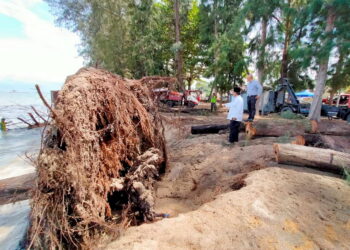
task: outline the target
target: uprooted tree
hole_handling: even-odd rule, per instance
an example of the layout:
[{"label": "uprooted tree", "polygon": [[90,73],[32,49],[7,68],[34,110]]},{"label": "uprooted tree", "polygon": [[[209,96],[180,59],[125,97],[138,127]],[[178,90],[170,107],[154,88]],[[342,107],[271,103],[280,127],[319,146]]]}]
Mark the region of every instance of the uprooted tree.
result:
[{"label": "uprooted tree", "polygon": [[117,232],[122,226],[133,225],[154,219],[153,184],[165,169],[166,161],[166,151],[162,123],[152,99],[151,92],[146,85],[137,80],[128,80],[102,70],[90,68],[84,68],[68,78],[59,95],[55,107],[52,111],[52,124],[45,136],[43,146],[37,160],[37,183],[33,194],[31,218],[27,247],[38,249],[84,248],[103,231],[111,230]]}]

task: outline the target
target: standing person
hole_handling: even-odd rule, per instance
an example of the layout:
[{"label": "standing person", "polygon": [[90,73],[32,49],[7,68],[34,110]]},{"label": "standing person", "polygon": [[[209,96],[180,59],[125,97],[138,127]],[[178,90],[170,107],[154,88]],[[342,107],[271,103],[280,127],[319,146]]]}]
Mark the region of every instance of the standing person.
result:
[{"label": "standing person", "polygon": [[218,110],[217,109],[216,102],[217,104],[217,96],[215,92],[212,96],[211,101],[211,112]]},{"label": "standing person", "polygon": [[0,124],[0,130],[3,131],[7,131],[6,123],[5,118],[2,118]]},{"label": "standing person", "polygon": [[247,76],[248,85],[247,86],[247,103],[249,116],[247,121],[253,121],[255,116],[256,110],[256,103],[262,93],[262,89],[263,91],[261,84],[256,80],[254,80],[253,75],[251,75],[251,74]]},{"label": "standing person", "polygon": [[231,143],[238,142],[238,138],[240,126],[240,124],[243,118],[243,100],[241,96],[240,95],[241,90],[238,86],[233,89],[232,95],[234,96],[233,100],[229,103],[225,104],[226,107],[229,108],[229,113],[228,111],[227,119],[230,120],[230,128],[229,143]]}]

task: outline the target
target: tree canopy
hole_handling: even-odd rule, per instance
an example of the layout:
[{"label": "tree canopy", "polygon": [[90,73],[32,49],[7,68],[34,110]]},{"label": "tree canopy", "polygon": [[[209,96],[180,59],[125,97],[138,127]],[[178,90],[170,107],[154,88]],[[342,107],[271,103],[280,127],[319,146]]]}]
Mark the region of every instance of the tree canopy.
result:
[{"label": "tree canopy", "polygon": [[[349,33],[350,23],[350,0],[182,0],[56,0],[46,0],[55,16],[58,24],[65,26],[79,34],[81,38],[80,53],[86,59],[86,64],[104,68],[118,74],[132,78],[139,78],[149,75],[160,75],[181,76],[183,87],[191,88],[195,80],[205,77],[211,80],[211,87],[222,93],[226,92],[235,85],[241,85],[244,81],[244,76],[249,72],[256,71],[256,75],[263,85],[273,85],[280,77],[288,77],[297,91],[317,86],[316,77],[319,73],[321,65],[327,59],[325,84],[329,86],[330,91],[334,93],[348,87],[350,83],[350,37]],[[326,30],[330,8],[334,16],[334,24],[330,30]]]}]

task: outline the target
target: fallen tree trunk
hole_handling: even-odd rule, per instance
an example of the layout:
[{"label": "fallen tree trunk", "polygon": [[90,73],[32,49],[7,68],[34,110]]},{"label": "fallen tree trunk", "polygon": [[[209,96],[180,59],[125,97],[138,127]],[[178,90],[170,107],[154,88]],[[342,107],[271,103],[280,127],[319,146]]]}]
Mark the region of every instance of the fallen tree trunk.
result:
[{"label": "fallen tree trunk", "polygon": [[229,124],[214,124],[210,125],[206,125],[192,126],[191,129],[191,133],[194,134],[212,134],[219,133],[220,130],[224,130],[229,128]]},{"label": "fallen tree trunk", "polygon": [[29,199],[30,198],[29,191],[33,188],[34,184],[35,175],[33,172],[32,174],[28,174],[20,176],[0,180],[0,205],[1,205],[22,200]]},{"label": "fallen tree trunk", "polygon": [[[213,134],[221,132],[219,131],[229,130],[229,123],[225,124],[211,124],[205,125],[191,126],[191,133],[194,134]],[[243,132],[245,131],[245,124],[242,122],[241,121],[240,131]]]},{"label": "fallen tree trunk", "polygon": [[300,123],[289,123],[291,122],[285,123],[279,122],[279,123],[272,121],[258,121],[253,123],[251,122],[247,122],[245,127],[246,135],[250,138],[266,136],[271,137],[275,137],[286,136],[291,137],[295,136],[302,135],[305,133],[305,127]]},{"label": "fallen tree trunk", "polygon": [[324,149],[304,146],[292,144],[273,144],[276,160],[278,163],[309,167],[315,168],[328,171],[337,172],[343,172],[344,168],[345,169],[350,172],[350,154],[345,153],[332,150],[328,149]]},{"label": "fallen tree trunk", "polygon": [[311,121],[311,133],[318,133],[326,135],[343,136],[350,136],[350,126],[347,122],[339,120],[322,120],[322,121],[318,123],[315,121]]},{"label": "fallen tree trunk", "polygon": [[303,137],[305,141],[305,145],[308,146],[323,148],[326,148],[347,153],[350,153],[350,137],[348,136],[334,136],[330,135],[314,134],[305,134]]},{"label": "fallen tree trunk", "polygon": [[342,136],[350,136],[350,126],[346,122],[335,120],[322,120],[319,124],[314,121],[304,120],[259,120],[253,123],[249,122],[246,125],[246,133],[249,138],[259,137],[266,136],[270,137],[272,136],[276,137],[285,136],[294,136],[303,135],[306,133],[321,134],[325,135]]}]

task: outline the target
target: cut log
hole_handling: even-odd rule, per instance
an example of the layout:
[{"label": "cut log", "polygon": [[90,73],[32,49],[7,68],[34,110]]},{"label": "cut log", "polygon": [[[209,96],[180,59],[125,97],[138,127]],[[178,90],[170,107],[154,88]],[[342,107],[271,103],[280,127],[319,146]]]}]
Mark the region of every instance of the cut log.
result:
[{"label": "cut log", "polygon": [[282,136],[294,136],[303,135],[306,133],[310,133],[327,135],[338,136],[350,136],[350,126],[345,122],[337,120],[322,120],[319,124],[314,121],[304,120],[285,120],[277,119],[275,120],[260,120],[253,123],[249,122],[246,125],[246,133],[249,138],[259,137],[266,136],[270,137],[273,136],[277,137]]},{"label": "cut log", "polygon": [[346,136],[334,136],[330,135],[314,134],[306,134],[302,137],[304,137],[306,146],[310,146],[322,148],[326,148],[347,153],[350,153],[350,137]]},{"label": "cut log", "polygon": [[349,154],[328,149],[324,149],[304,146],[292,144],[273,144],[276,160],[278,163],[309,167],[316,168],[321,170],[342,173],[344,169],[350,172],[350,154]]},{"label": "cut log", "polygon": [[322,120],[321,122],[317,123],[316,121],[312,121],[312,131],[310,132],[323,134],[325,135],[344,136],[350,136],[350,126],[347,122],[338,120]]},{"label": "cut log", "polygon": [[220,130],[224,130],[229,128],[229,124],[211,124],[213,125],[208,125],[192,126],[191,129],[191,133],[194,134],[212,134],[219,133]]},{"label": "cut log", "polygon": [[247,122],[245,128],[246,135],[250,138],[266,136],[271,137],[275,137],[286,136],[291,137],[295,136],[302,135],[305,133],[305,128],[303,124],[299,122],[295,122],[295,123],[288,122],[284,123],[271,121],[258,121],[258,122],[251,123],[253,122]]},{"label": "cut log", "polygon": [[[225,130],[229,130],[229,123],[225,124],[212,124],[204,125],[192,126],[191,129],[191,133],[194,134],[213,134],[218,133]],[[244,132],[245,130],[245,125],[242,121],[240,127],[240,131]]]}]

